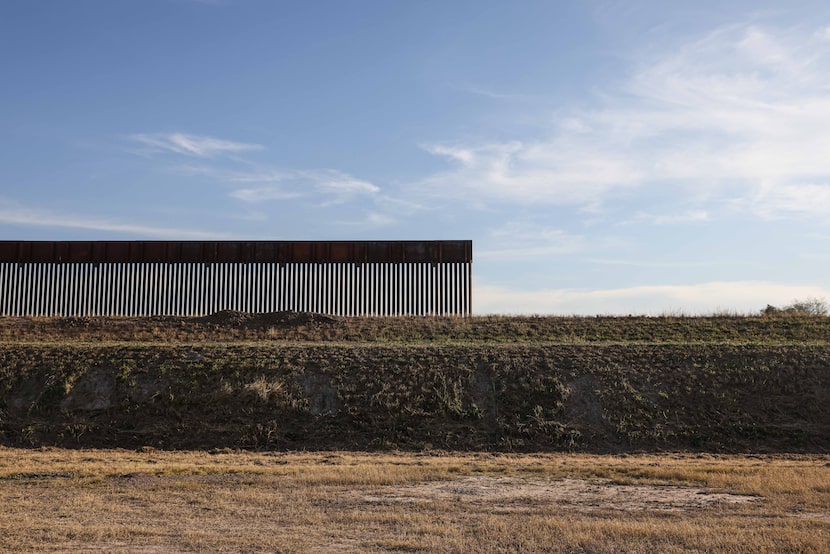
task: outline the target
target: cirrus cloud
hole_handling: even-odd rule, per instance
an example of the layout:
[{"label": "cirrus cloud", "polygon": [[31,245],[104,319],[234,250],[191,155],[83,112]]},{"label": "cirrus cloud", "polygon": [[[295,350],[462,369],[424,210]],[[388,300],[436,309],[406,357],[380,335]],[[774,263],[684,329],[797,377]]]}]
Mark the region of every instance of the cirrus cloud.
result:
[{"label": "cirrus cloud", "polygon": [[170,153],[207,158],[225,154],[235,154],[240,152],[262,150],[263,145],[237,142],[206,136],[193,135],[179,132],[172,133],[134,134],[128,137],[133,141],[138,143],[145,147],[149,153]]},{"label": "cirrus cloud", "polygon": [[48,210],[31,208],[6,199],[0,198],[0,224],[33,227],[67,229],[86,231],[114,233],[134,237],[148,237],[170,239],[193,240],[226,239],[231,237],[225,233],[185,228],[131,223],[94,216],[57,213]]},{"label": "cirrus cloud", "polygon": [[233,197],[246,202],[257,202],[269,200],[282,200],[310,196],[318,197],[324,204],[334,204],[343,202],[352,197],[361,195],[372,196],[379,192],[380,188],[372,183],[335,170],[327,169],[323,170],[302,170],[256,173],[239,173],[228,176],[228,180],[234,183],[248,183],[257,185],[236,189],[229,194]]},{"label": "cirrus cloud", "polygon": [[[763,217],[830,216],[830,95],[830,44],[826,27],[784,29],[741,23],[722,28],[682,45],[643,53],[625,81],[594,96],[590,107],[558,107],[544,139],[526,140],[437,143],[423,146],[427,152],[449,159],[451,167],[428,176],[415,185],[426,195],[455,198],[475,198],[480,207],[506,202],[521,205],[573,205],[589,207],[606,203],[611,196],[641,196],[647,205],[652,191],[670,192],[678,203],[695,206],[689,213],[703,214],[724,203]],[[666,220],[658,214],[654,222]]]}]

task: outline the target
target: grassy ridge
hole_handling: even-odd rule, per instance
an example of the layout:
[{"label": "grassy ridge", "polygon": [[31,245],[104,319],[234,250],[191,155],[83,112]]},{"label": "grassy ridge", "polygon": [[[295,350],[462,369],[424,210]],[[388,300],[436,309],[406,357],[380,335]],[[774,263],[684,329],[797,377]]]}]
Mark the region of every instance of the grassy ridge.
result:
[{"label": "grassy ridge", "polygon": [[369,449],[573,450],[616,451],[635,449],[698,449],[740,451],[830,451],[830,344],[770,343],[745,339],[746,344],[625,341],[610,344],[509,342],[441,343],[445,335],[436,335],[436,340],[387,342],[287,343],[273,340],[238,344],[167,344],[151,341],[114,344],[8,343],[0,346],[0,440],[5,445],[122,446],[153,446],[166,448]]},{"label": "grassy ridge", "polygon": [[221,312],[207,317],[195,318],[169,317],[129,318],[90,317],[86,318],[0,318],[0,342],[57,342],[120,341],[153,343],[251,341],[360,342],[443,342],[514,343],[537,342],[587,343],[602,342],[638,342],[661,343],[717,342],[762,344],[797,343],[828,343],[830,339],[830,317],[792,315],[747,317],[737,316],[690,317],[684,316],[644,317],[520,317],[492,316],[465,318],[391,317],[342,318],[302,313],[247,314],[236,312]]}]

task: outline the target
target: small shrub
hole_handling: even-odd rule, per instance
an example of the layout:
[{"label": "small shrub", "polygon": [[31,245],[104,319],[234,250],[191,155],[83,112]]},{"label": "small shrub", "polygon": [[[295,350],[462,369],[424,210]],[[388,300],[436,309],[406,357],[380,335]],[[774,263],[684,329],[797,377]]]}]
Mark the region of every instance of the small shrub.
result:
[{"label": "small shrub", "polygon": [[804,300],[797,300],[783,308],[779,308],[768,304],[761,312],[764,316],[790,315],[805,316],[825,316],[830,315],[830,305],[824,298],[808,298]]},{"label": "small shrub", "polygon": [[255,397],[264,402],[267,402],[272,395],[277,395],[282,391],[283,385],[281,381],[270,381],[263,375],[256,377],[254,381],[244,386],[245,393]]}]

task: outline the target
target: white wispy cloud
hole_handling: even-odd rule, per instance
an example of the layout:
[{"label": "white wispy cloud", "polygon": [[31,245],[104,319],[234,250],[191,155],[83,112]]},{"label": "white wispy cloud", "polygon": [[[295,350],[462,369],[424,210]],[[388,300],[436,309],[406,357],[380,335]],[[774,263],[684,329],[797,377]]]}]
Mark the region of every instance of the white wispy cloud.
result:
[{"label": "white wispy cloud", "polygon": [[484,247],[477,249],[476,258],[483,259],[511,260],[546,257],[556,255],[575,253],[585,247],[585,238],[559,229],[526,221],[515,221],[506,223],[490,231],[488,239],[484,241]]},{"label": "white wispy cloud", "polygon": [[304,176],[315,183],[320,190],[336,194],[352,195],[353,194],[373,194],[379,192],[379,187],[367,181],[355,178],[341,172],[329,170],[328,171],[310,172],[304,172]]},{"label": "white wispy cloud", "polygon": [[109,232],[138,237],[153,237],[151,238],[204,240],[230,238],[228,234],[209,231],[182,228],[145,225],[113,221],[109,219],[92,216],[57,214],[49,211],[27,208],[16,203],[0,200],[0,224],[29,226],[36,227],[58,228]]},{"label": "white wispy cloud", "polygon": [[[230,197],[248,204],[257,204],[301,199],[322,207],[343,204],[359,198],[367,198],[379,205],[388,205],[395,202],[394,198],[380,194],[381,188],[371,182],[334,169],[272,169],[235,155],[229,160],[182,163],[172,170],[185,176],[202,177],[232,185],[232,189],[227,193]],[[132,134],[131,139],[149,148],[151,153],[168,152],[199,158],[211,158],[226,154],[237,154],[246,151],[263,149],[262,145],[233,142],[216,138],[179,133],[163,134]],[[380,224],[379,216],[375,214],[371,219]],[[409,202],[410,207],[417,204]]]},{"label": "white wispy cloud", "polygon": [[756,195],[754,207],[759,214],[766,217],[779,217],[792,214],[823,216],[830,215],[830,184],[819,184],[804,183],[800,184],[782,184],[768,188]]},{"label": "white wispy cloud", "polygon": [[498,91],[490,87],[481,86],[473,84],[461,84],[452,87],[462,92],[495,100],[504,101],[521,101],[538,100],[530,95],[513,92]]},{"label": "white wispy cloud", "polygon": [[592,290],[568,289],[524,290],[492,285],[476,285],[473,292],[475,313],[583,315],[603,314],[608,315],[659,315],[667,312],[679,312],[691,315],[708,314],[719,312],[757,313],[768,304],[782,306],[799,299],[830,297],[830,287],[814,285],[797,285],[758,281],[734,281],[730,282],[714,282],[686,285],[658,286],[643,286],[614,289]]},{"label": "white wispy cloud", "polygon": [[386,214],[379,213],[375,212],[369,212],[366,217],[366,221],[371,224],[377,226],[387,226],[396,223],[396,219]]},{"label": "white wispy cloud", "polygon": [[378,194],[373,199],[376,206],[380,209],[387,212],[392,212],[400,216],[410,216],[418,212],[428,210],[429,208],[420,203],[387,194]]},{"label": "white wispy cloud", "polygon": [[397,223],[399,221],[390,215],[373,211],[365,213],[358,219],[339,220],[335,222],[338,225],[349,227],[380,227],[389,226]]},{"label": "white wispy cloud", "polygon": [[689,210],[683,212],[675,213],[657,214],[653,214],[642,212],[638,213],[635,217],[635,221],[643,221],[657,225],[683,224],[686,223],[696,223],[709,221],[710,217],[708,212],[704,210]]},{"label": "white wispy cloud", "polygon": [[263,145],[237,142],[206,136],[193,135],[179,132],[174,133],[135,134],[128,136],[131,140],[140,144],[146,148],[148,152],[153,153],[165,152],[198,157],[208,158],[226,154],[236,154],[241,152],[263,150]]},{"label": "white wispy cloud", "polygon": [[336,170],[325,169],[321,170],[302,170],[250,173],[232,173],[227,175],[227,180],[233,183],[258,184],[262,185],[236,189],[229,194],[233,197],[248,202],[257,202],[269,200],[282,200],[303,197],[313,197],[325,204],[341,203],[355,196],[374,196],[380,191],[379,187],[368,181],[356,178],[348,174]]},{"label": "white wispy cloud", "polygon": [[[301,201],[323,207],[368,200],[376,209],[368,213],[364,218],[337,222],[348,225],[364,225],[369,224],[377,226],[390,225],[398,220],[385,213],[394,212],[398,215],[408,215],[423,208],[416,203],[396,198],[383,193],[380,187],[371,182],[334,169],[280,170],[261,168],[243,170],[204,164],[185,164],[177,167],[176,171],[184,175],[204,177],[234,186],[228,193],[230,197],[248,204],[257,205],[270,202]],[[259,211],[259,217],[266,217]]]},{"label": "white wispy cloud", "polygon": [[[616,89],[607,89],[595,97],[595,108],[560,107],[545,139],[424,145],[425,151],[448,158],[453,166],[414,185],[427,194],[446,197],[475,197],[480,204],[492,203],[593,205],[607,200],[609,194],[627,194],[651,187],[672,190],[675,197],[710,203],[731,202],[762,216],[830,216],[830,76],[830,41],[826,27],[783,29],[742,23],[722,28],[680,46],[643,53],[626,81]],[[698,213],[708,211],[703,203]]]},{"label": "white wispy cloud", "polygon": [[645,268],[667,268],[674,269],[685,268],[708,267],[716,264],[716,262],[704,261],[693,261],[683,262],[655,260],[633,259],[587,258],[583,261],[594,264],[613,266],[623,266]]},{"label": "white wispy cloud", "polygon": [[477,159],[476,150],[482,150],[484,147],[463,147],[443,145],[433,144],[425,144],[420,146],[428,152],[434,155],[444,156],[461,163],[464,167],[473,167]]},{"label": "white wispy cloud", "polygon": [[643,171],[621,153],[592,151],[588,144],[579,145],[576,138],[563,135],[546,143],[513,141],[508,143],[495,143],[460,146],[426,145],[427,152],[448,157],[458,164],[455,169],[431,175],[417,184],[418,189],[435,196],[470,199],[475,202],[500,201],[523,204],[589,204],[600,200],[607,191],[615,187],[636,186],[644,177]]},{"label": "white wispy cloud", "polygon": [[297,198],[303,196],[302,193],[284,190],[279,187],[273,187],[269,186],[267,187],[247,188],[237,189],[229,193],[231,197],[250,203],[257,203],[265,201],[284,200]]}]

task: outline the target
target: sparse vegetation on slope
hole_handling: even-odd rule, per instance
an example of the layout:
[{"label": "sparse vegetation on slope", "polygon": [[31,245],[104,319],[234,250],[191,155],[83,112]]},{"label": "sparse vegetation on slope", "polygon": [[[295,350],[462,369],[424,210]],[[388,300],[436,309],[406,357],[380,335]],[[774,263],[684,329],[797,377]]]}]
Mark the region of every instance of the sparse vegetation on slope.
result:
[{"label": "sparse vegetation on slope", "polygon": [[333,318],[311,314],[220,314],[208,318],[86,319],[0,319],[0,441],[8,445],[108,446],[181,448],[324,449],[392,449],[555,450],[706,449],[732,451],[830,451],[830,349],[827,317],[599,318]]}]

